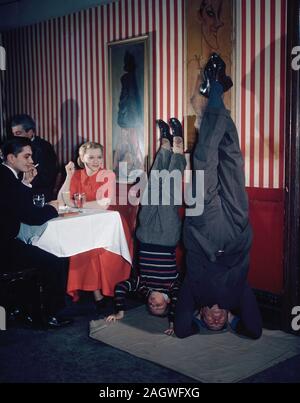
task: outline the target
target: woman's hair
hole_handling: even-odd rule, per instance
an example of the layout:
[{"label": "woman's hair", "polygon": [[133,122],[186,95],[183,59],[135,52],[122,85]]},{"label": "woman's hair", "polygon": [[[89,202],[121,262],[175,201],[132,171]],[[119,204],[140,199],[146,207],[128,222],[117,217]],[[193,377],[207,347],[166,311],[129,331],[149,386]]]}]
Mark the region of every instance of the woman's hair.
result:
[{"label": "woman's hair", "polygon": [[104,148],[103,147],[100,143],[92,142],[87,142],[83,144],[82,144],[79,149],[79,156],[77,160],[78,165],[80,168],[84,168],[84,164],[83,164],[82,160],[85,154],[91,149],[99,149],[101,152],[102,157]]}]

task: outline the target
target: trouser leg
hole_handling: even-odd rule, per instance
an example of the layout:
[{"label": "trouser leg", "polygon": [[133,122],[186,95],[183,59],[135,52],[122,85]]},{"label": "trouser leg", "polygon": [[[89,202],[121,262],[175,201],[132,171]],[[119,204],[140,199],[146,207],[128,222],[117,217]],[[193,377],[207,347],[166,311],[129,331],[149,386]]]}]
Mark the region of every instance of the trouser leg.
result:
[{"label": "trouser leg", "polygon": [[54,315],[65,306],[65,295],[67,276],[67,268],[66,259],[57,257],[32,245],[28,245],[19,240],[15,240],[11,243],[9,252],[11,264],[24,269],[33,267],[39,269],[39,280],[43,288],[43,300],[46,315]]}]

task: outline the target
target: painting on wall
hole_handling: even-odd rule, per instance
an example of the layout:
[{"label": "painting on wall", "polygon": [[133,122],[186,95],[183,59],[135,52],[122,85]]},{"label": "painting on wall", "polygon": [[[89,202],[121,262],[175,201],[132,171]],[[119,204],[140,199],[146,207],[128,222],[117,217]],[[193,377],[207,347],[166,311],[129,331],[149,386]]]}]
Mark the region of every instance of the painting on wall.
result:
[{"label": "painting on wall", "polygon": [[108,69],[109,91],[108,132],[107,155],[107,165],[115,171],[118,182],[133,183],[136,179],[138,171],[146,170],[149,156],[148,101],[149,92],[148,89],[148,37],[144,36],[127,40],[113,42],[108,44]]},{"label": "painting on wall", "polygon": [[[199,129],[202,117],[207,101],[199,92],[199,87],[202,82],[204,68],[210,55],[214,52],[219,53],[225,62],[227,74],[231,74],[232,67],[233,31],[232,0],[186,0],[186,63],[185,70],[186,74],[185,127],[185,133],[187,148],[190,151],[195,143],[197,130]],[[224,100],[227,108],[231,108],[231,101],[230,92],[225,94]]]}]

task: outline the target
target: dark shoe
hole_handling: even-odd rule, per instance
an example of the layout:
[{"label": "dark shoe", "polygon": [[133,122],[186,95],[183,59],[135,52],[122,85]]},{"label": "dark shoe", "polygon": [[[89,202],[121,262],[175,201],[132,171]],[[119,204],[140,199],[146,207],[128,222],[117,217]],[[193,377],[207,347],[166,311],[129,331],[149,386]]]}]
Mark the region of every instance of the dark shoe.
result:
[{"label": "dark shoe", "polygon": [[200,86],[199,90],[202,95],[208,98],[209,96],[211,85],[213,81],[218,81],[222,86],[224,92],[228,91],[233,85],[232,81],[230,77],[226,75],[226,65],[222,58],[216,53],[213,53],[210,57],[205,67],[203,75],[204,77],[203,83]]},{"label": "dark shoe", "polygon": [[51,329],[56,329],[64,327],[69,325],[73,323],[73,319],[62,317],[58,317],[52,316],[54,317],[48,317],[47,322],[47,327]]},{"label": "dark shoe", "polygon": [[169,119],[169,124],[171,128],[173,136],[183,137],[183,129],[181,123],[177,118],[173,117]]},{"label": "dark shoe", "polygon": [[101,314],[106,307],[107,306],[107,302],[105,297],[98,301],[95,301],[95,305],[97,313],[100,314]]},{"label": "dark shoe", "polygon": [[166,122],[161,119],[158,119],[157,122],[158,125],[160,130],[161,139],[163,139],[164,138],[169,140],[171,146],[173,146],[173,138],[171,134],[170,133],[169,126]]}]

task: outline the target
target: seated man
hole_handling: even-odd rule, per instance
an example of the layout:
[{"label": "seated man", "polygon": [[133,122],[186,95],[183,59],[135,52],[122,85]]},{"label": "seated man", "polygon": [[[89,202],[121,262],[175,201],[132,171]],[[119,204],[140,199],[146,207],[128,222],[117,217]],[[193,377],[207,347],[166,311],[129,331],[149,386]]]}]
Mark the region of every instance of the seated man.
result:
[{"label": "seated man", "polygon": [[179,294],[175,317],[175,334],[182,339],[199,331],[193,312],[200,309],[199,316],[210,330],[221,330],[227,321],[236,332],[255,339],[261,337],[262,321],[255,297],[247,282],[247,276],[252,235],[248,214],[248,202],[245,186],[243,166],[244,164],[239,145],[238,135],[234,124],[222,101],[222,94],[232,86],[232,81],[225,73],[225,63],[217,54],[213,54],[209,60],[205,69],[205,81],[199,91],[205,95],[209,94],[209,100],[202,122],[194,154],[194,170],[204,170],[204,211],[202,215],[186,217],[184,227],[184,241],[187,252],[187,272]]},{"label": "seated man", "polygon": [[[138,253],[139,263],[139,276],[133,276],[129,280],[119,283],[115,289],[115,306],[116,314],[108,316],[107,321],[113,321],[124,318],[125,297],[127,292],[136,292],[144,297],[147,302],[149,311],[154,315],[164,315],[168,313],[169,321],[169,327],[165,333],[169,335],[173,335],[174,311],[178,290],[181,283],[176,265],[176,247],[181,235],[181,220],[179,216],[179,209],[182,202],[181,197],[182,175],[186,165],[186,161],[183,152],[183,140],[181,123],[175,118],[171,118],[170,123],[173,133],[173,137],[169,132],[169,126],[161,120],[157,121],[161,131],[161,147],[157,154],[152,167],[147,189],[142,198],[142,204],[138,218],[139,222],[136,234],[139,241],[139,249]],[[169,180],[172,174],[174,181],[174,186],[170,186]],[[152,201],[157,194],[157,201]],[[170,149],[173,143],[173,150]]]},{"label": "seated man", "polygon": [[[2,145],[2,152],[4,161],[0,166],[0,212],[1,230],[0,237],[1,271],[5,272],[35,268],[39,270],[39,275],[43,290],[43,301],[46,323],[49,327],[56,328],[69,324],[70,320],[59,318],[55,314],[64,307],[66,276],[64,260],[57,257],[34,246],[25,244],[17,238],[21,222],[31,225],[40,225],[53,218],[58,216],[58,204],[54,201],[50,202],[41,208],[33,205],[33,192],[30,184],[37,172],[32,159],[31,141],[24,138],[13,138]],[[20,173],[24,174],[22,183],[17,177]]]},{"label": "seated man", "polygon": [[14,137],[24,137],[30,139],[33,155],[33,160],[38,173],[32,181],[32,186],[35,193],[41,193],[45,195],[46,202],[52,200],[54,195],[53,194],[57,172],[57,158],[52,145],[47,141],[36,135],[36,125],[33,119],[29,115],[23,114],[13,116],[11,123],[11,128]]}]

